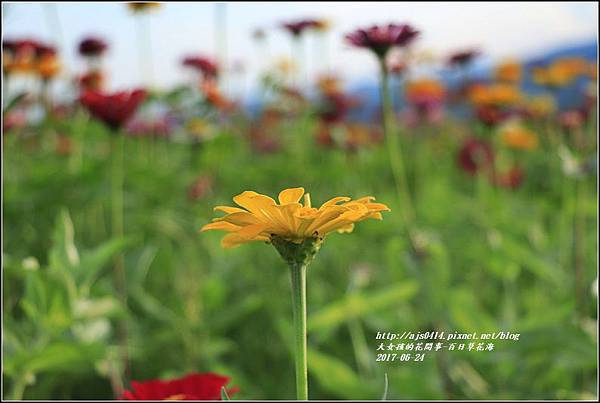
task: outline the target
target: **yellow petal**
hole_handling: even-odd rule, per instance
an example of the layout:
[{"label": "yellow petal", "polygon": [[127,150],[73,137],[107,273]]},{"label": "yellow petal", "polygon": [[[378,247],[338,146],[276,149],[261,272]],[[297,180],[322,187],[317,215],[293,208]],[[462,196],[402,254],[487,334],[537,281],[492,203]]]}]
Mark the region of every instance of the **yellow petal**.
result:
[{"label": "yellow petal", "polygon": [[222,230],[230,232],[239,230],[240,226],[232,224],[232,223],[224,221],[219,221],[217,222],[213,222],[205,225],[200,229],[200,233],[208,230]]},{"label": "yellow petal", "polygon": [[319,208],[320,210],[333,205],[337,205],[337,203],[342,202],[346,202],[351,200],[351,198],[349,197],[335,197],[326,202]]},{"label": "yellow petal", "polygon": [[217,211],[222,211],[228,214],[232,213],[241,212],[245,212],[245,210],[236,207],[222,206],[217,206],[212,210]]},{"label": "yellow petal", "polygon": [[282,205],[292,203],[297,203],[302,197],[304,193],[304,188],[300,187],[296,188],[292,188],[286,189],[280,192],[278,196],[279,203]]},{"label": "yellow petal", "polygon": [[223,217],[217,218],[212,221],[216,222],[225,221],[239,226],[243,226],[261,223],[261,220],[251,213],[243,211],[245,212],[241,212],[229,214]]}]

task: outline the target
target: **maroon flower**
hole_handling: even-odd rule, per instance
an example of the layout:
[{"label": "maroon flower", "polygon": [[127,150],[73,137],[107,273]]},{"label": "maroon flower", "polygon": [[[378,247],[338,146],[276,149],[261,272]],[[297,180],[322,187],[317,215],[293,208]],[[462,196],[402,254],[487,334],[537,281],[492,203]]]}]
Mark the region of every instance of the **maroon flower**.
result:
[{"label": "maroon flower", "polygon": [[206,57],[198,56],[190,56],[183,59],[182,65],[190,67],[200,72],[207,78],[216,78],[219,72],[219,68],[216,62]]},{"label": "maroon flower", "polygon": [[[131,385],[132,391],[125,391],[119,400],[221,400],[221,389],[229,382],[230,378],[212,373],[194,373],[181,378],[167,381],[159,380],[152,380],[144,382],[131,381]],[[237,392],[237,389],[228,389],[228,395]]]},{"label": "maroon flower", "polygon": [[407,24],[390,24],[386,26],[375,26],[365,29],[359,29],[346,35],[347,42],[354,46],[359,47],[367,48],[374,52],[377,56],[381,58],[385,57],[390,48],[395,46],[400,47],[406,46],[414,40],[419,33],[411,26]]},{"label": "maroon flower", "polygon": [[82,40],[79,44],[78,49],[79,54],[84,57],[98,57],[102,55],[106,50],[108,46],[103,40],[97,37],[87,37]]},{"label": "maroon flower", "polygon": [[80,102],[93,116],[102,121],[107,125],[114,130],[118,130],[131,118],[145,98],[147,92],[139,90],[117,92],[112,94],[105,94],[95,91],[87,90],[79,97]]},{"label": "maroon flower", "polygon": [[481,53],[477,50],[466,50],[464,51],[456,52],[449,57],[448,62],[449,66],[464,67],[471,63],[475,57]]},{"label": "maroon flower", "polygon": [[301,20],[292,22],[283,23],[281,26],[289,32],[295,37],[299,36],[307,29],[318,27],[320,23],[316,20],[310,19]]},{"label": "maroon flower", "polygon": [[489,144],[476,138],[466,139],[459,151],[458,156],[458,164],[466,173],[473,175],[480,170],[489,168],[493,161],[494,157],[492,149]]}]

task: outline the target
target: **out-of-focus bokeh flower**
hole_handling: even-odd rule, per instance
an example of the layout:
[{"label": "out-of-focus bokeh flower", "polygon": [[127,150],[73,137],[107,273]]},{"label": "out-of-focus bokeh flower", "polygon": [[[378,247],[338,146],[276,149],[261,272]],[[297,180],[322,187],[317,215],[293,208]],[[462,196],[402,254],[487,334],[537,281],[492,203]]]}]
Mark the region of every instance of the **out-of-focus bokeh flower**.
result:
[{"label": "out-of-focus bokeh flower", "polygon": [[324,96],[317,113],[322,122],[330,124],[336,123],[342,121],[346,116],[350,108],[356,104],[356,100],[340,92],[338,93],[331,93]]},{"label": "out-of-focus bokeh flower", "polygon": [[392,47],[403,47],[409,45],[420,33],[411,26],[407,24],[390,24],[386,26],[374,26],[363,29],[358,29],[350,33],[345,36],[347,42],[354,46],[368,49],[375,53],[380,58],[384,58]]},{"label": "out-of-focus bokeh flower", "polygon": [[499,134],[503,143],[508,147],[519,150],[532,150],[537,148],[539,144],[538,136],[532,131],[519,124],[510,123],[499,129]]},{"label": "out-of-focus bokeh flower", "polygon": [[[126,390],[118,400],[221,400],[221,389],[225,387],[229,382],[231,378],[212,373],[197,373],[188,375],[182,378],[171,380],[152,380],[143,382],[131,381],[131,390]],[[227,390],[229,395],[237,392],[237,388]]]},{"label": "out-of-focus bokeh flower", "polygon": [[99,70],[91,70],[81,75],[78,79],[78,84],[81,90],[101,91],[104,87],[104,74]]},{"label": "out-of-focus bokeh flower", "polygon": [[134,13],[143,13],[155,10],[161,7],[161,3],[157,2],[129,2],[128,1],[127,6],[130,11]]},{"label": "out-of-focus bokeh flower", "polygon": [[214,137],[217,133],[217,127],[211,122],[206,119],[198,117],[194,117],[185,122],[185,128],[188,134],[192,136],[193,139],[200,141],[207,140]]},{"label": "out-of-focus bokeh flower", "polygon": [[494,158],[493,150],[487,142],[476,138],[469,138],[464,141],[459,151],[457,160],[460,167],[466,172],[471,175],[475,175],[477,172],[489,170],[492,165]]},{"label": "out-of-focus bokeh flower", "polygon": [[406,84],[405,92],[406,100],[419,111],[424,111],[441,105],[443,102],[446,95],[446,87],[441,81],[428,78],[419,79],[411,81]]},{"label": "out-of-focus bokeh flower", "polygon": [[326,95],[333,94],[337,94],[342,92],[342,88],[341,81],[337,76],[330,74],[324,75],[318,78],[317,82],[317,86],[320,92]]},{"label": "out-of-focus bokeh flower", "polygon": [[521,64],[516,60],[507,60],[497,65],[495,71],[495,76],[496,80],[506,83],[517,83],[521,81],[523,74],[523,68]]},{"label": "out-of-focus bokeh flower", "polygon": [[263,28],[256,28],[252,33],[252,38],[257,41],[262,41],[266,38],[266,34]]},{"label": "out-of-focus bokeh flower", "polygon": [[49,55],[56,55],[56,51],[54,47],[32,39],[23,39],[19,40],[3,40],[3,71],[8,75],[15,73],[24,74],[41,74],[38,69],[40,61],[44,61],[43,69],[43,73],[53,75],[54,71],[56,67],[52,60],[50,60]]},{"label": "out-of-focus bokeh flower", "polygon": [[189,56],[184,58],[182,62],[184,66],[190,67],[201,73],[205,78],[212,79],[217,77],[219,73],[219,69],[218,65],[215,61],[210,58],[202,56]]},{"label": "out-of-focus bokeh flower", "polygon": [[55,77],[59,73],[61,69],[61,65],[60,60],[56,52],[53,48],[46,48],[37,58],[36,64],[35,66],[36,72],[42,80],[50,80]]},{"label": "out-of-focus bokeh flower", "polygon": [[83,92],[79,97],[80,102],[90,113],[94,117],[102,121],[113,130],[118,130],[134,115],[137,109],[144,100],[146,95],[146,91],[138,89],[131,91],[124,91],[108,94],[88,90]]},{"label": "out-of-focus bokeh flower", "polygon": [[[391,210],[384,204],[374,202],[375,198],[371,196],[364,197],[353,201],[348,197],[335,197],[317,208],[312,207],[310,195],[305,193],[303,188],[290,188],[280,192],[278,197],[279,205],[273,198],[251,191],[246,191],[234,197],[234,202],[241,207],[216,206],[214,210],[226,212],[225,216],[213,220],[213,222],[202,227],[201,231],[214,230],[221,230],[229,233],[222,240],[221,245],[225,248],[229,248],[253,241],[271,241],[272,237],[276,236],[290,242],[301,243],[306,239],[321,238],[332,232],[346,233],[352,231],[355,223],[369,218],[381,220],[384,216],[380,213]],[[299,203],[303,197],[303,204]]]},{"label": "out-of-focus bokeh flower", "polygon": [[531,118],[538,119],[547,118],[551,116],[557,111],[557,107],[556,100],[550,95],[539,95],[528,97],[525,101],[524,106],[526,114]]},{"label": "out-of-focus bokeh flower", "polygon": [[474,105],[479,106],[495,106],[499,107],[514,106],[522,100],[522,93],[518,87],[510,84],[499,83],[495,84],[476,84],[470,87],[469,92],[469,98]]},{"label": "out-of-focus bokeh flower", "polygon": [[226,98],[223,94],[219,89],[217,85],[214,81],[206,81],[201,84],[201,90],[205,97],[206,101],[217,109],[223,112],[229,112],[235,109],[235,103]]},{"label": "out-of-focus bokeh flower", "polygon": [[81,56],[86,57],[99,57],[103,55],[108,48],[107,44],[102,38],[90,36],[85,38],[79,43],[78,47],[78,51]]},{"label": "out-of-focus bokeh flower", "polygon": [[580,110],[576,109],[572,109],[561,112],[558,116],[558,122],[561,127],[567,130],[573,130],[578,129],[582,127],[586,120],[585,113]]},{"label": "out-of-focus bokeh flower", "polygon": [[525,177],[525,171],[518,166],[512,166],[508,171],[504,172],[497,172],[492,175],[491,180],[494,185],[505,188],[510,189],[516,189],[520,187],[524,181]]},{"label": "out-of-focus bokeh flower", "polygon": [[294,37],[300,37],[306,30],[311,29],[317,28],[320,24],[318,20],[312,19],[304,19],[302,20],[294,21],[282,23],[281,26],[290,33]]},{"label": "out-of-focus bokeh flower", "polygon": [[460,67],[462,68],[467,66],[472,63],[472,62],[480,53],[478,50],[470,49],[456,52],[450,55],[448,59],[448,64],[452,67]]},{"label": "out-of-focus bokeh flower", "polygon": [[589,64],[585,59],[574,57],[566,57],[557,59],[546,67],[534,67],[532,70],[532,76],[535,83],[542,86],[553,88],[557,88],[567,86],[574,82],[577,78],[585,75],[589,70]]},{"label": "out-of-focus bokeh flower", "polygon": [[189,188],[187,196],[189,201],[193,202],[201,200],[212,192],[213,184],[213,178],[208,175],[201,175],[195,179]]},{"label": "out-of-focus bokeh flower", "polygon": [[318,32],[326,32],[330,30],[333,24],[332,24],[331,20],[321,18],[323,19],[318,19],[314,20],[314,21],[311,28]]}]

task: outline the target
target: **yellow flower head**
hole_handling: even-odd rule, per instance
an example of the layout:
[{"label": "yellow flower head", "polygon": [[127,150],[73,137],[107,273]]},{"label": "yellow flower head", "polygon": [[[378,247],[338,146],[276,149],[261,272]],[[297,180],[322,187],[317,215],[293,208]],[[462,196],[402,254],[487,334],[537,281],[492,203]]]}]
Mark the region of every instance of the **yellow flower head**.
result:
[{"label": "yellow flower head", "polygon": [[510,83],[516,83],[520,81],[522,77],[522,67],[520,63],[515,60],[508,60],[496,66],[495,76],[498,81]]},{"label": "yellow flower head", "polygon": [[[354,223],[369,218],[382,219],[381,211],[391,211],[386,205],[374,202],[374,197],[368,196],[353,201],[348,197],[335,197],[317,208],[311,206],[310,194],[304,193],[304,189],[300,187],[287,189],[280,192],[278,197],[279,203],[267,196],[251,191],[246,191],[234,197],[234,202],[243,208],[223,206],[216,206],[215,210],[223,211],[227,215],[215,219],[210,223],[202,227],[201,231],[214,230],[222,230],[229,233],[221,241],[223,248],[229,248],[253,241],[272,241],[273,237],[295,243],[301,243],[307,239],[322,238],[334,231],[341,232],[352,232]],[[299,202],[303,197],[303,203]]]},{"label": "yellow flower head", "polygon": [[531,150],[536,149],[539,143],[537,135],[533,132],[519,125],[509,125],[501,129],[500,133],[502,141],[505,145],[511,148],[521,150]]},{"label": "yellow flower head", "polygon": [[332,26],[332,24],[331,20],[327,19],[319,19],[314,21],[313,27],[316,31],[321,32],[326,32],[330,30]]},{"label": "yellow flower head", "polygon": [[472,103],[478,106],[508,106],[513,105],[521,101],[522,95],[518,87],[509,84],[497,83],[499,84],[481,85],[476,85],[471,88],[469,92],[469,97]]}]

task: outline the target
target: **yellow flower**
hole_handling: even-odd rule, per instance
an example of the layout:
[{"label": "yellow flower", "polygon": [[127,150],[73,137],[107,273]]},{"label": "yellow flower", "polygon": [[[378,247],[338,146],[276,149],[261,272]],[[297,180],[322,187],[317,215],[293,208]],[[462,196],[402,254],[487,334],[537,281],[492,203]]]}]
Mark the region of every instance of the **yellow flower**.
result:
[{"label": "yellow flower", "polygon": [[478,106],[506,106],[513,105],[521,101],[522,97],[521,92],[517,86],[499,83],[498,84],[482,85],[476,85],[471,88],[469,92],[469,97],[472,103]]},{"label": "yellow flower", "polygon": [[507,60],[497,66],[495,73],[496,79],[502,82],[512,83],[516,83],[520,81],[522,76],[522,68],[521,64],[514,60]]},{"label": "yellow flower", "polygon": [[[335,197],[317,208],[311,206],[310,194],[304,193],[304,189],[300,187],[287,189],[280,192],[278,197],[279,203],[267,196],[251,191],[246,191],[233,198],[234,202],[243,208],[223,206],[218,206],[214,209],[228,213],[223,217],[214,219],[212,223],[205,225],[200,231],[215,230],[222,230],[230,233],[223,238],[221,243],[224,248],[229,248],[253,241],[272,241],[272,237],[299,244],[308,239],[320,239],[332,232],[352,232],[354,223],[369,218],[382,219],[381,211],[390,211],[386,205],[374,202],[374,197],[368,196],[353,201],[348,197]],[[303,204],[299,203],[303,197]]]},{"label": "yellow flower", "polygon": [[501,129],[500,133],[503,143],[508,147],[521,150],[532,150],[537,148],[539,142],[537,135],[533,132],[519,125],[510,125]]}]

